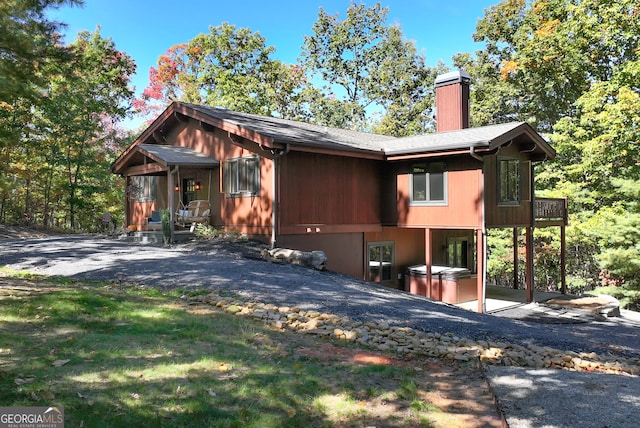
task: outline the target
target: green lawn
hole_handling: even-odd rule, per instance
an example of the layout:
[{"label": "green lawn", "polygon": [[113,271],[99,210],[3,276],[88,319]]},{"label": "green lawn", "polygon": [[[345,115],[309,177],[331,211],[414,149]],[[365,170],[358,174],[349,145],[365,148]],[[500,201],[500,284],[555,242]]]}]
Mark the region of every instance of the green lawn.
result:
[{"label": "green lawn", "polygon": [[187,307],[178,297],[178,293],[163,293],[134,285],[119,287],[109,284],[68,283],[40,278],[18,278],[5,274],[0,281],[0,406],[64,406],[67,427],[207,427],[435,426],[434,420],[441,421],[446,412],[424,398],[432,386],[425,378],[425,372],[407,364],[366,364],[306,351],[321,349],[321,343],[353,352],[347,345],[269,328],[258,321],[228,314],[211,307]]}]

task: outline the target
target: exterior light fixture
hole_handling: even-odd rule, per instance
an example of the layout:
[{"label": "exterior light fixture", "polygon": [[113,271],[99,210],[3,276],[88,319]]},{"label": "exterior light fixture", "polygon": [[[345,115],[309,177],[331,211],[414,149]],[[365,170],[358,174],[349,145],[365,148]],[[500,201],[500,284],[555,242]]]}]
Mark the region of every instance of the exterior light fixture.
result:
[{"label": "exterior light fixture", "polygon": [[201,182],[197,181],[199,182],[196,182],[195,186],[195,190],[201,190]]},{"label": "exterior light fixture", "polygon": [[179,191],[180,189],[179,185],[175,185],[174,188],[175,191]]}]

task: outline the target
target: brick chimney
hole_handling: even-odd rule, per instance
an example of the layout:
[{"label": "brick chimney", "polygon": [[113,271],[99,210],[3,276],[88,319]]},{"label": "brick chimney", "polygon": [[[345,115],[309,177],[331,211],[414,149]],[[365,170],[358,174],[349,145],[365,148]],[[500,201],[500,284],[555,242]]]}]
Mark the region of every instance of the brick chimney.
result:
[{"label": "brick chimney", "polygon": [[470,78],[469,74],[463,71],[454,71],[437,76],[435,81],[436,103],[436,130],[439,132],[469,128],[470,124],[469,113],[469,94]]}]

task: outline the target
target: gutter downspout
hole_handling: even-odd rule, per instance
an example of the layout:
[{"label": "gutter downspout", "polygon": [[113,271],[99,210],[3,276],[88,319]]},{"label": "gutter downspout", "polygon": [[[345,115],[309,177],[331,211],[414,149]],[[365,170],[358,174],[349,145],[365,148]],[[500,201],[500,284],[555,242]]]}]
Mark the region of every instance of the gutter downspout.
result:
[{"label": "gutter downspout", "polygon": [[476,147],[475,146],[471,146],[469,150],[469,155],[473,157],[475,159],[481,162],[483,162],[483,158],[476,153],[475,151]]},{"label": "gutter downspout", "polygon": [[276,247],[277,228],[278,224],[279,198],[279,194],[277,190],[279,181],[279,170],[278,166],[280,159],[290,152],[290,144],[286,144],[284,151],[274,156],[273,161],[274,168],[272,178],[272,223],[271,246],[272,249]]}]

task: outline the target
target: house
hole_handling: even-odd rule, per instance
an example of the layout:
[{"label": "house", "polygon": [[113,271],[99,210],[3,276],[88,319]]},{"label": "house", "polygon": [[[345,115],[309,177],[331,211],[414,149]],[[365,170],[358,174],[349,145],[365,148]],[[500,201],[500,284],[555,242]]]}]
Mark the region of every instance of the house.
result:
[{"label": "house", "polygon": [[469,128],[469,75],[458,71],[439,76],[436,81],[437,133],[401,138],[363,133],[179,102],[172,103],[115,161],[111,171],[126,177],[128,193],[126,209],[126,223],[143,229],[153,211],[169,207],[172,215],[190,200],[208,200],[211,206],[209,223],[216,227],[233,229],[280,247],[324,251],[328,258],[328,269],[453,303],[478,299],[478,310],[482,312],[486,282],[486,233],[489,228],[511,228],[517,238],[519,228],[526,228],[526,285],[528,301],[533,300],[533,227],[557,226],[562,228],[562,258],[564,267],[564,227],[566,223],[566,200],[535,199],[533,164],[555,157],[555,151],[532,127],[523,122]]}]

